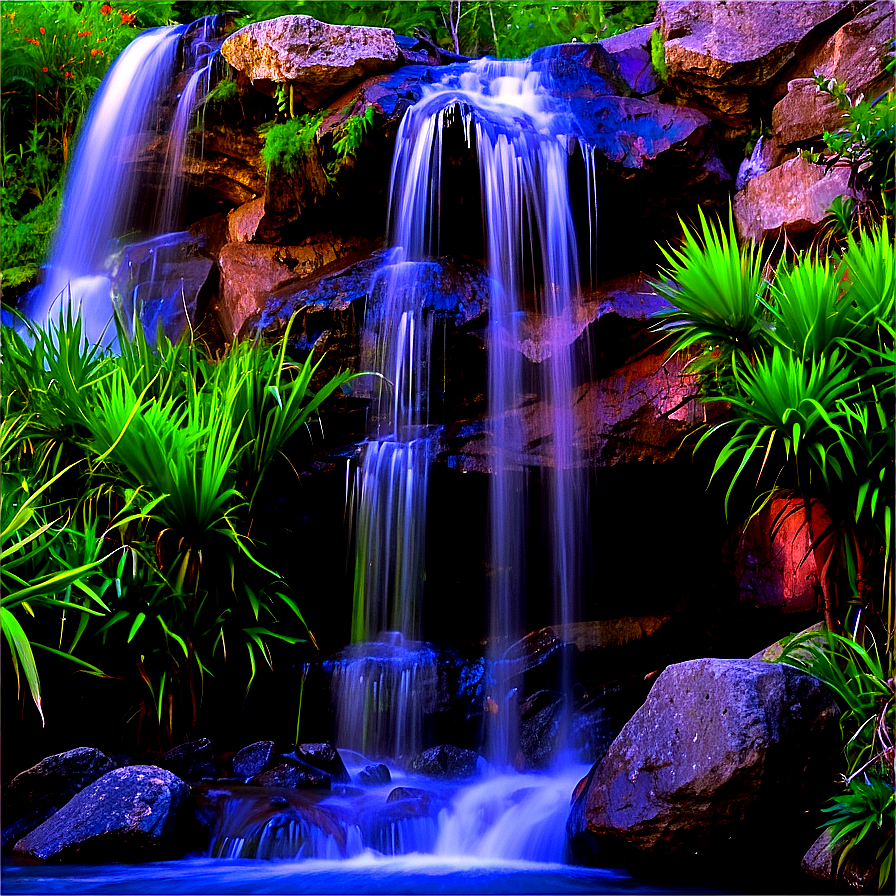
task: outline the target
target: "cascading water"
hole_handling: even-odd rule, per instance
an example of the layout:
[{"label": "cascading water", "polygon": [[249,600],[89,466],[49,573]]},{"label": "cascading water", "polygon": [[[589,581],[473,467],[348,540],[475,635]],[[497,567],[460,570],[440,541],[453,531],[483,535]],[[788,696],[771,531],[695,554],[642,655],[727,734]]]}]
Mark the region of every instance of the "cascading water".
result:
[{"label": "cascading water", "polygon": [[[66,181],[62,210],[44,279],[28,300],[26,311],[39,324],[55,318],[69,303],[81,313],[88,340],[109,342],[114,340],[113,314],[116,305],[125,326],[140,315],[141,305],[164,285],[168,256],[178,254],[189,234],[176,231],[181,219],[184,191],[181,163],[188,146],[192,114],[208,89],[222,35],[218,33],[224,18],[215,15],[188,25],[151,29],[138,36],[118,57],[94,97],[80,133]],[[148,177],[139,164],[151,156],[159,138],[168,141],[162,172]],[[189,73],[172,111],[171,90],[182,64]],[[137,243],[136,232],[147,242],[140,248],[128,247],[116,257],[122,239]]]},{"label": "cascading water", "polygon": [[[489,508],[489,674],[487,756],[500,767],[512,765],[518,752],[517,707],[506,650],[524,632],[529,477],[526,427],[521,405],[531,395],[545,405],[551,444],[541,445],[545,532],[556,623],[574,622],[588,535],[586,473],[575,436],[574,395],[581,363],[575,348],[575,317],[579,296],[576,241],[568,190],[568,117],[543,84],[531,61],[481,61],[448,69],[401,121],[392,171],[389,233],[393,247],[373,286],[362,366],[379,372],[377,436],[366,445],[356,481],[358,492],[354,641],[362,643],[387,628],[409,639],[419,639],[419,607],[423,596],[427,484],[432,445],[428,402],[433,315],[415,278],[416,266],[439,255],[443,137],[448,127],[459,125],[478,156],[488,271],[491,279],[488,343],[488,400],[491,425],[491,474]],[[365,732],[383,728],[369,713],[392,712],[389,696],[372,699],[373,682],[383,683],[383,675],[359,660],[383,653],[358,646],[352,674],[345,665],[333,682],[341,742],[359,749]],[[393,683],[404,693],[425,652],[417,647],[388,659]],[[398,721],[391,742],[415,747],[425,705],[423,700]],[[543,345],[541,364],[526,364],[520,351],[525,320]]]}]

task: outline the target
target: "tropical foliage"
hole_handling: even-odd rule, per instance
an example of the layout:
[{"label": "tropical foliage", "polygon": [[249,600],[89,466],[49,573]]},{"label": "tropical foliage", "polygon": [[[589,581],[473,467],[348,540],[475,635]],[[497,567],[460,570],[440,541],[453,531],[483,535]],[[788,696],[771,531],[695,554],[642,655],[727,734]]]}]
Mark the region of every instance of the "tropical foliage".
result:
[{"label": "tropical foliage", "polygon": [[139,328],[131,341],[122,339],[120,357],[86,344],[79,320],[68,313],[46,331],[29,324],[25,335],[4,326],[4,417],[2,437],[2,627],[14,666],[43,715],[36,650],[64,657],[92,674],[114,676],[132,681],[135,719],[157,725],[162,739],[195,728],[204,689],[226,660],[244,667],[247,690],[260,663],[272,664],[276,643],[294,645],[313,640],[299,606],[252,531],[264,477],[301,449],[303,426],[352,374],[340,373],[315,391],[309,385],[318,365],[289,361],[286,348],[289,330],[274,348],[244,342],[216,361],[200,345],[186,339],[173,344],[159,334],[154,348]]},{"label": "tropical foliage", "polygon": [[896,798],[894,794],[894,747],[893,734],[896,717],[894,701],[894,656],[892,651],[881,652],[872,637],[867,649],[853,638],[825,631],[823,638],[811,632],[796,636],[786,643],[779,661],[798,666],[824,682],[837,696],[843,708],[840,722],[843,733],[846,770],[842,777],[843,788],[823,811],[831,815],[825,824],[830,828],[832,845],[843,842],[837,868],[843,868],[855,848],[864,843],[865,855],[878,864],[878,888],[883,891],[892,873],[894,857],[894,824],[896,820]]}]

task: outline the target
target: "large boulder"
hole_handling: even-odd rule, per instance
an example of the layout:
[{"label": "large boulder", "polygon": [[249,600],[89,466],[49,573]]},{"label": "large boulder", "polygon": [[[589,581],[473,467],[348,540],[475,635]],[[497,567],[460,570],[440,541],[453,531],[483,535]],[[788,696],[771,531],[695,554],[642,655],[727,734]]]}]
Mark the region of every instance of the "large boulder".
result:
[{"label": "large boulder", "polygon": [[110,771],[82,790],[61,809],[15,845],[15,854],[22,859],[34,861],[138,861],[165,858],[179,853],[184,845],[176,839],[180,811],[190,795],[189,786],[171,772],[156,766],[136,765]]},{"label": "large boulder", "polygon": [[828,689],[817,680],[791,667],[748,660],[700,659],[669,666],[658,678],[643,706],[630,719],[608,751],[577,790],[568,828],[572,846],[582,861],[595,862],[598,855],[627,859],[637,867],[707,867],[754,856],[760,845],[769,863],[786,853],[796,864],[815,835],[805,813],[816,808],[823,797],[841,748],[837,704]]},{"label": "large boulder", "polygon": [[792,235],[814,231],[822,223],[834,199],[843,196],[856,198],[856,194],[849,185],[849,168],[835,167],[829,170],[826,166],[797,157],[749,181],[744,189],[735,195],[733,206],[735,223],[740,237],[756,242],[783,234]]},{"label": "large boulder", "polygon": [[36,765],[19,773],[2,787],[2,845],[4,849],[13,844],[46,820],[65,805],[77,793],[115,767],[115,763],[99,750],[87,747],[81,747],[47,757]]},{"label": "large boulder", "polygon": [[664,41],[664,53],[670,87],[683,95],[693,97],[730,116],[748,112],[754,94],[768,85],[796,55],[804,40],[819,26],[848,17],[853,5],[847,2],[816,0],[812,2],[736,2],[692,0],[659,0],[657,14]]},{"label": "large boulder", "polygon": [[288,15],[247,25],[225,40],[221,49],[222,55],[235,68],[244,73],[253,81],[289,82],[296,98],[308,108],[317,108],[322,101],[351,82],[397,68],[402,61],[394,33],[390,29],[327,24],[305,15]]}]

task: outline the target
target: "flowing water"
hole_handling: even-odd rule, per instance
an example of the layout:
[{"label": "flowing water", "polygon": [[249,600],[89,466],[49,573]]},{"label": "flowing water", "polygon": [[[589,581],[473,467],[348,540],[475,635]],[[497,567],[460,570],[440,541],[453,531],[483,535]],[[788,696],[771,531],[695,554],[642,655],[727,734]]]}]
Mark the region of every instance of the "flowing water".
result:
[{"label": "flowing water", "polygon": [[[491,463],[489,510],[489,635],[494,693],[488,695],[487,754],[498,765],[511,766],[518,750],[516,697],[505,672],[504,651],[524,633],[527,549],[542,533],[528,533],[530,465],[523,404],[533,398],[546,407],[548,443],[540,446],[545,531],[555,623],[575,621],[589,538],[587,476],[576,437],[573,400],[582,362],[575,348],[575,315],[580,300],[576,238],[568,199],[568,112],[551,94],[530,61],[482,61],[450,67],[401,121],[392,170],[389,230],[391,253],[373,285],[361,366],[378,372],[374,435],[364,448],[356,479],[358,501],[355,576],[355,641],[365,644],[386,628],[418,641],[420,608],[424,596],[428,468],[434,454],[431,407],[431,351],[435,316],[417,282],[416,267],[438,257],[442,232],[441,170],[446,131],[459,126],[478,160],[487,266],[491,282],[487,344]],[[368,715],[381,711],[382,701],[369,699],[369,687],[343,673],[333,681],[338,718],[355,720],[352,730],[341,724],[341,744],[356,747],[362,740],[357,731],[384,727]],[[541,364],[527,364],[521,351],[523,324],[532,319],[545,345]],[[412,743],[425,709],[408,703],[405,720],[409,731],[393,740]],[[404,676],[428,675],[415,667],[425,654],[405,654]],[[381,676],[359,662],[356,673],[367,682]]]},{"label": "flowing water", "polygon": [[[86,335],[93,341],[114,341],[113,313],[117,304],[126,326],[140,313],[140,304],[155,294],[151,284],[161,281],[169,254],[177,255],[188,234],[174,233],[181,219],[185,185],[181,173],[182,158],[188,147],[193,113],[209,87],[220,41],[221,17],[209,17],[189,25],[151,29],[139,35],[118,57],[94,96],[81,129],[67,174],[61,213],[42,284],[31,294],[26,311],[38,323],[57,319],[61,310],[69,305],[81,311]],[[141,164],[152,158],[159,140],[166,144],[162,170],[149,175]],[[187,80],[172,104],[172,91],[183,66],[187,69]],[[142,251],[121,249],[124,244],[148,241]]]}]

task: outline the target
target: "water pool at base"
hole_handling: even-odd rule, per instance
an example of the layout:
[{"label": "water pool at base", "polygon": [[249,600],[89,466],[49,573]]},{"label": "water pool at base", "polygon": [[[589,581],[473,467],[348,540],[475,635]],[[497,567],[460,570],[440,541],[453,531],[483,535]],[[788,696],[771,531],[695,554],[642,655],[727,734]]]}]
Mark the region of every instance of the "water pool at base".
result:
[{"label": "water pool at base", "polygon": [[721,894],[723,890],[690,886],[670,887],[633,878],[624,871],[532,862],[478,861],[474,864],[425,856],[388,858],[367,854],[348,860],[263,861],[198,858],[138,865],[99,865],[37,866],[3,865],[1,886],[5,894],[484,894]]}]

